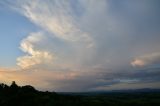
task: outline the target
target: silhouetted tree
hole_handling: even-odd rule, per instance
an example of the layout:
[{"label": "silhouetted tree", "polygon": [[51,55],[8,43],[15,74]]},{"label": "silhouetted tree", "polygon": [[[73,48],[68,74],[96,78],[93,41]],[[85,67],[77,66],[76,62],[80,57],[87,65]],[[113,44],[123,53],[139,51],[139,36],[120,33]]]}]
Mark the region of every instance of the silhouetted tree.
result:
[{"label": "silhouetted tree", "polygon": [[18,86],[15,81],[12,81],[12,85],[11,83],[10,88],[18,88]]},{"label": "silhouetted tree", "polygon": [[1,89],[4,89],[9,87],[9,86],[3,83],[1,83],[0,86]]},{"label": "silhouetted tree", "polygon": [[24,91],[31,92],[35,92],[36,91],[35,88],[29,85],[25,85],[27,86],[22,86],[22,90]]},{"label": "silhouetted tree", "polygon": [[0,92],[3,93],[7,91],[8,91],[9,87],[9,86],[3,83],[1,83],[0,86]]},{"label": "silhouetted tree", "polygon": [[9,92],[13,93],[11,94],[16,94],[18,91],[20,87],[17,85],[15,81],[12,81],[12,84],[10,85]]}]

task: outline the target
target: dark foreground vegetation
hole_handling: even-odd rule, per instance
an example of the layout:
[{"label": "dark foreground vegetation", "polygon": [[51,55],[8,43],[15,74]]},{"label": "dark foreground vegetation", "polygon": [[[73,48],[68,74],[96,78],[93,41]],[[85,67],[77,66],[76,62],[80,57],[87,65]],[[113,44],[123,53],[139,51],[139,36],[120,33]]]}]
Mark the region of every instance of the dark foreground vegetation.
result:
[{"label": "dark foreground vegetation", "polygon": [[124,92],[119,92],[121,91],[104,93],[103,92],[99,93],[62,93],[48,92],[44,92],[38,91],[31,86],[30,85],[24,86],[19,86],[13,81],[11,85],[12,86],[9,86],[5,84],[0,84],[0,106],[160,106],[160,92],[158,91],[139,91],[133,92],[135,91],[129,92],[130,91]]}]

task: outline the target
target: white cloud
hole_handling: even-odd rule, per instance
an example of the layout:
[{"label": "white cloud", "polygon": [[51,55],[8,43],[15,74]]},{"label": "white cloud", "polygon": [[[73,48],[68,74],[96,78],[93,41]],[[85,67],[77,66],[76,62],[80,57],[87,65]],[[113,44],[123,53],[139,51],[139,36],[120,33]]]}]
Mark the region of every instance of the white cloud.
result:
[{"label": "white cloud", "polygon": [[71,2],[55,0],[50,5],[50,2],[49,1],[45,1],[37,0],[35,1],[29,1],[21,6],[21,13],[25,15],[27,17],[34,23],[43,28],[51,33],[55,36],[61,39],[71,42],[77,42],[75,41],[81,42],[85,42],[89,44],[87,45],[92,45],[93,42],[92,39],[88,33],[82,30],[78,27],[78,23],[76,22],[74,18],[74,14],[72,14],[70,3]]},{"label": "white cloud", "polygon": [[[89,33],[81,29],[78,22],[76,20],[75,14],[72,13],[73,10],[72,10],[70,2],[55,0],[50,3],[50,1],[43,1],[39,0],[31,1],[27,0],[29,1],[18,1],[16,5],[16,10],[20,12],[21,14],[25,16],[32,22],[38,26],[42,28],[42,29],[41,33],[32,34],[21,42],[21,50],[28,53],[29,55],[24,56],[17,59],[18,63],[17,64],[22,67],[25,68],[39,64],[46,63],[47,60],[49,64],[48,65],[53,67],[53,65],[51,61],[53,60],[53,55],[52,55],[55,50],[54,45],[52,47],[48,47],[48,50],[43,51],[44,47],[39,46],[41,42],[39,42],[39,40],[43,41],[45,39],[49,37],[46,35],[52,35],[50,36],[56,37],[57,40],[61,40],[66,46],[62,47],[67,49],[67,44],[71,45],[72,56],[78,56],[75,58],[78,58],[77,61],[83,60],[84,59],[80,59],[82,54],[83,56],[90,53],[90,48],[94,46],[94,42],[93,39]],[[68,64],[68,60],[64,60],[65,59],[69,57],[64,57],[66,51],[62,51],[60,52],[64,52],[62,56],[61,53],[56,53],[61,56],[60,61],[64,61],[60,64]],[[50,42],[54,42],[54,40],[50,41],[48,41],[48,45]],[[75,60],[74,62],[72,61],[73,65],[75,64]],[[43,32],[44,36],[40,36],[43,34],[41,34]],[[88,54],[86,57],[89,56]]]},{"label": "white cloud", "polygon": [[131,62],[131,65],[134,66],[145,66],[146,65],[145,61],[144,61],[140,59],[133,59],[135,60]]},{"label": "white cloud", "polygon": [[155,64],[160,63],[160,53],[158,52],[159,53],[154,53],[141,56],[134,59],[131,63],[132,66],[143,66]]},{"label": "white cloud", "polygon": [[38,64],[51,64],[53,61],[53,54],[49,53],[51,52],[40,50],[42,49],[36,48],[35,44],[40,43],[41,40],[44,40],[40,38],[44,37],[43,36],[42,33],[38,32],[40,33],[33,33],[30,35],[25,39],[21,42],[21,46],[20,48],[29,55],[23,56],[18,58],[17,61],[18,61],[17,65],[23,68],[23,69],[31,67]]}]

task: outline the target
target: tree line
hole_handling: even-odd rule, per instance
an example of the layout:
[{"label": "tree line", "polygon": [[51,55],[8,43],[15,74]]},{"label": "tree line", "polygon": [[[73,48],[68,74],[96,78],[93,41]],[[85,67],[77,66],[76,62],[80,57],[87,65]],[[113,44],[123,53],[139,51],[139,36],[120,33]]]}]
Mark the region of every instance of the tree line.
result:
[{"label": "tree line", "polygon": [[87,93],[84,95],[80,95],[80,93],[74,94],[74,95],[71,93],[66,94],[62,94],[54,92],[50,92],[46,91],[44,92],[36,90],[35,88],[29,85],[23,86],[18,86],[14,80],[10,86],[9,86],[3,83],[0,84],[0,106],[160,106],[160,92],[152,92],[144,93],[140,92],[132,93],[126,92],[128,93],[121,92],[117,93],[119,92],[112,93],[114,92],[107,93],[103,93],[99,94],[92,92],[94,93]]}]

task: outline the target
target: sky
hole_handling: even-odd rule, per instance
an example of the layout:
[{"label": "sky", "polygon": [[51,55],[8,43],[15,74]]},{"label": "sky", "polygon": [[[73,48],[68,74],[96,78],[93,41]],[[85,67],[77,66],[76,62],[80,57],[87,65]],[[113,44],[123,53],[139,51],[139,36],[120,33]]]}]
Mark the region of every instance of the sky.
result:
[{"label": "sky", "polygon": [[15,81],[20,85],[24,85],[29,84],[40,90],[45,90],[61,92],[101,91],[109,90],[126,89],[155,88],[160,88],[160,19],[160,0],[78,0],[4,0],[0,0],[0,82],[9,84],[13,81]]}]

